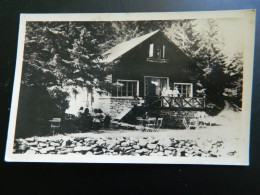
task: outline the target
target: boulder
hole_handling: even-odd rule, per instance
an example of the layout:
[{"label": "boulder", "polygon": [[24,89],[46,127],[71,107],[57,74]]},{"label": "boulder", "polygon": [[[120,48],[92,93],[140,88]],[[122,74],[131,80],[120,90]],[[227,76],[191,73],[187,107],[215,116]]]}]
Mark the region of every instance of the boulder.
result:
[{"label": "boulder", "polygon": [[106,141],[102,140],[104,139],[100,139],[95,143],[99,146],[105,146],[106,145]]},{"label": "boulder", "polygon": [[101,151],[94,152],[94,155],[99,155],[103,154],[103,153],[102,149]]},{"label": "boulder", "polygon": [[35,142],[36,141],[35,137],[30,137],[32,138],[26,138],[25,141],[30,142]]},{"label": "boulder", "polygon": [[76,146],[83,146],[83,143],[79,142],[78,143],[77,141]]},{"label": "boulder", "polygon": [[134,151],[139,154],[145,154],[149,153],[149,150],[145,148],[142,149]]},{"label": "boulder", "polygon": [[146,147],[151,150],[155,149],[157,146],[157,144],[147,144],[147,146]]},{"label": "boulder", "polygon": [[137,144],[138,143],[134,140],[130,140],[129,142],[130,146],[131,144],[132,146]]},{"label": "boulder", "polygon": [[91,147],[81,146],[77,146],[73,148],[73,151],[76,152],[86,152],[92,150],[92,148]]},{"label": "boulder", "polygon": [[148,141],[150,142],[149,143],[153,144],[157,144],[159,140],[157,139],[152,139]]},{"label": "boulder", "polygon": [[68,139],[65,143],[67,147],[68,146],[72,145],[73,141],[72,143],[72,140]]},{"label": "boulder", "polygon": [[30,142],[29,141],[28,146],[33,147],[37,147],[38,146],[38,142]]},{"label": "boulder", "polygon": [[90,151],[86,152],[86,155],[92,155],[94,154]]},{"label": "boulder", "polygon": [[159,145],[165,147],[169,147],[173,145],[172,141],[168,138],[162,138],[164,139],[160,139],[158,143]]},{"label": "boulder", "polygon": [[44,148],[48,146],[46,143],[40,142],[38,145],[39,147]]},{"label": "boulder", "polygon": [[145,139],[141,139],[140,138],[139,143],[138,145],[142,148],[146,147],[146,146],[148,143],[149,142]]},{"label": "boulder", "polygon": [[164,155],[168,156],[173,154],[174,153],[170,150],[165,150],[164,153]]},{"label": "boulder", "polygon": [[38,151],[42,154],[47,154],[48,151],[47,148],[43,148]]},{"label": "boulder", "polygon": [[130,154],[136,151],[134,149],[130,149],[125,151],[126,154]]},{"label": "boulder", "polygon": [[28,150],[23,154],[36,154],[36,151],[34,150],[28,149],[30,150]]},{"label": "boulder", "polygon": [[60,143],[58,142],[50,142],[50,144],[48,145],[55,147],[59,147],[60,145]]},{"label": "boulder", "polygon": [[91,147],[91,149],[95,152],[97,152],[102,151],[102,147],[98,146],[94,147]]},{"label": "boulder", "polygon": [[128,141],[124,141],[126,142],[122,142],[121,145],[123,147],[129,147],[130,146],[130,142]]},{"label": "boulder", "polygon": [[140,146],[138,145],[133,145],[132,148],[136,150],[140,150]]},{"label": "boulder", "polygon": [[84,141],[85,138],[83,137],[76,137],[75,136],[74,141],[79,142],[82,140]]}]

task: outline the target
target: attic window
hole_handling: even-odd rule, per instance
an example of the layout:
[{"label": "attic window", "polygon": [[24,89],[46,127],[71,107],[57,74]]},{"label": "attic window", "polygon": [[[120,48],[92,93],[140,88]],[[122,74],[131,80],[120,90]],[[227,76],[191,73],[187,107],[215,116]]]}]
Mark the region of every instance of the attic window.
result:
[{"label": "attic window", "polygon": [[158,58],[160,59],[165,58],[165,45],[161,46],[156,45],[152,44],[150,44],[149,49],[149,57],[152,58],[152,57],[154,58]]},{"label": "attic window", "polygon": [[165,58],[165,52],[166,48],[165,45],[160,45],[150,44],[149,47],[149,58],[148,56],[147,61],[152,62],[165,63],[169,61]]}]

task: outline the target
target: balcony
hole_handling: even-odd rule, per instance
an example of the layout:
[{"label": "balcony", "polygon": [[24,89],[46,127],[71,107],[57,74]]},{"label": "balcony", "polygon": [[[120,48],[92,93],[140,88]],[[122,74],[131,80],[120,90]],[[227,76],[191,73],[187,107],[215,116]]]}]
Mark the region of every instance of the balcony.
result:
[{"label": "balcony", "polygon": [[169,61],[169,59],[161,58],[148,57],[147,60],[148,62],[161,63],[168,63]]}]

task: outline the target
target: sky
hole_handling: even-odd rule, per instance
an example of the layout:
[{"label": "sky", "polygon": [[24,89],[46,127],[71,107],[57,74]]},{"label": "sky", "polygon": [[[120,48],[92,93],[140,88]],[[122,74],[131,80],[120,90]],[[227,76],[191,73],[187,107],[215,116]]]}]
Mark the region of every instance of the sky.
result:
[{"label": "sky", "polygon": [[[223,46],[223,51],[227,56],[232,57],[235,53],[239,52],[243,52],[244,46],[244,38],[245,32],[244,34],[245,27],[246,27],[241,19],[236,18],[228,19],[221,18],[219,19],[215,19],[217,26],[218,24],[219,34],[218,38],[224,43]],[[207,19],[199,19],[198,22],[198,28],[202,31],[206,29],[207,29]]]}]

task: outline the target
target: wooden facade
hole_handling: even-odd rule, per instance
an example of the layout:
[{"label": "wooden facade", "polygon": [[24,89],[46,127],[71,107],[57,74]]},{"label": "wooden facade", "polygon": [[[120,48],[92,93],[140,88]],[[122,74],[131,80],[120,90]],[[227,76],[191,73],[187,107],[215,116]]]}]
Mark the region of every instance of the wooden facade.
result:
[{"label": "wooden facade", "polygon": [[[112,97],[129,98],[142,98],[146,100],[146,105],[150,105],[155,100],[159,100],[161,107],[185,107],[194,108],[199,107],[203,108],[205,105],[205,101],[203,97],[197,97],[196,90],[196,82],[197,76],[201,71],[194,61],[190,58],[164,35],[161,31],[156,31],[150,36],[133,46],[131,41],[124,43],[126,48],[128,44],[132,47],[117,58],[118,62],[113,66],[114,72],[112,75],[112,81],[116,86],[112,92]],[[172,89],[177,88],[180,94],[178,100],[172,96],[163,99],[162,94],[163,90],[174,90]],[[110,51],[115,53],[116,49]]]}]

